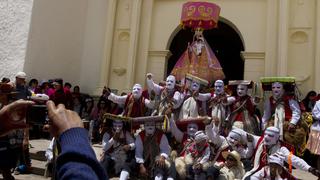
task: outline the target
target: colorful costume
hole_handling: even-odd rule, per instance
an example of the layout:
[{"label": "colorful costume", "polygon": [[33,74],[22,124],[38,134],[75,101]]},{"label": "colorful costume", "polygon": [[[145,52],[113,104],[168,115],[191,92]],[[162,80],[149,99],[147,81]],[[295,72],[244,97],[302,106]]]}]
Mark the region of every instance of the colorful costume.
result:
[{"label": "colorful costume", "polygon": [[176,76],[177,80],[183,80],[186,74],[188,73],[206,80],[212,83],[216,80],[225,78],[223,71],[217,58],[206,41],[203,37],[201,32],[195,34],[196,39],[190,44],[186,50],[178,60],[173,69],[171,73],[172,75]]},{"label": "colorful costume", "polygon": [[[149,178],[153,177],[159,180],[161,180],[165,177],[169,179],[173,180],[173,175],[170,170],[171,165],[169,161],[168,162],[168,158],[170,151],[170,147],[167,138],[161,130],[156,129],[154,121],[149,121],[144,124],[145,129],[137,135],[135,142],[136,149],[135,150],[135,163],[130,166],[125,166],[121,172],[120,177],[121,180],[128,179],[130,174],[134,174],[137,170],[141,172],[141,169],[145,169],[148,173]],[[159,162],[163,162],[165,166],[159,166]]]},{"label": "colorful costume", "polygon": [[[114,132],[107,132],[103,135],[103,139],[102,141],[104,156],[101,163],[104,168],[108,174],[114,173],[115,174],[119,174],[123,167],[126,161],[130,161],[130,159],[128,159],[133,157],[128,154],[132,152],[131,151],[135,149],[134,139],[133,138],[128,131],[123,130],[121,129],[119,133],[120,133],[119,139],[114,139],[113,136],[114,136]],[[127,153],[123,148],[124,145],[130,145],[130,149]]]},{"label": "colorful costume", "polygon": [[[276,180],[298,180],[294,176],[290,174],[284,166],[284,164],[283,159],[275,154],[272,155],[268,157],[268,165],[265,166],[260,170],[252,175],[250,179],[253,180],[258,180],[262,179],[271,180],[273,175],[273,179]],[[276,167],[276,172],[271,172],[271,166]]]},{"label": "colorful costume", "polygon": [[191,121],[187,123],[186,122],[188,121],[179,121],[177,122],[181,129],[185,129],[186,126],[186,133],[182,132],[177,126],[173,119],[174,118],[170,118],[170,122],[171,132],[177,142],[179,142],[181,146],[180,151],[179,149],[177,153],[178,157],[177,158],[173,157],[172,158],[174,159],[175,163],[175,167],[179,175],[180,179],[185,179],[187,175],[187,166],[188,164],[192,164],[192,159],[186,157],[194,144],[195,138],[195,134],[201,126],[202,124],[203,126],[202,121]]},{"label": "colorful costume", "polygon": [[249,95],[248,94],[248,86],[252,85],[252,82],[248,81],[229,81],[229,86],[231,86],[238,85],[236,86],[237,96],[235,97],[235,101],[231,106],[231,112],[228,118],[228,122],[229,121],[231,125],[244,130],[247,132],[254,134],[258,134],[260,129],[259,123],[259,119],[255,116],[254,111],[255,113],[255,106],[256,102],[254,102],[254,99]]},{"label": "colorful costume", "polygon": [[224,92],[224,84],[222,80],[217,80],[215,83],[215,91],[213,95],[211,93],[207,93],[205,94],[199,93],[199,96],[196,98],[202,101],[209,101],[209,109],[211,109],[211,117],[217,117],[219,120],[219,132],[223,131],[227,123],[226,118],[228,116],[230,112],[229,105],[232,104],[235,100],[235,98],[230,96]]},{"label": "colorful costume", "polygon": [[187,88],[184,94],[184,99],[185,99],[182,105],[179,116],[179,120],[191,118],[196,118],[200,116],[206,116],[207,114],[207,103],[204,101],[197,100],[193,93],[195,93],[199,92],[201,88],[201,86],[207,86],[209,82],[205,80],[189,74],[187,74],[186,77],[186,84]]},{"label": "colorful costume", "polygon": [[254,137],[254,143],[255,147],[254,154],[254,158],[253,169],[247,172],[244,179],[249,177],[267,165],[268,156],[269,156],[276,153],[276,154],[289,164],[289,166],[293,166],[300,169],[305,171],[309,171],[311,167],[311,166],[307,164],[304,160],[298,157],[293,154],[293,147],[290,152],[286,146],[290,147],[290,145],[288,145],[280,141],[279,140],[280,136],[280,132],[278,128],[274,127],[268,127],[265,131],[264,136],[259,137],[257,136]]},{"label": "colorful costume", "polygon": [[291,96],[287,95],[284,89],[284,84],[276,81],[272,83],[272,96],[265,101],[264,108],[264,113],[262,118],[262,122],[265,127],[269,126],[273,126],[277,127],[280,131],[280,139],[287,143],[294,145],[296,154],[302,156],[306,146],[306,138],[308,131],[308,126],[303,119],[301,121],[301,112],[300,107],[297,101]]},{"label": "colorful costume", "polygon": [[130,95],[118,96],[112,93],[107,98],[115,103],[124,105],[124,109],[123,116],[130,117],[140,117],[146,115],[144,114],[146,111],[146,107],[150,109],[152,109],[154,106],[154,102],[144,98],[142,95],[142,88],[140,84],[135,84],[133,87],[132,93],[128,94]]},{"label": "colorful costume", "polygon": [[152,74],[148,73],[147,84],[149,92],[154,91],[156,95],[160,96],[160,102],[156,103],[156,108],[152,115],[164,115],[165,113],[169,108],[173,110],[177,109],[181,106],[183,99],[183,97],[180,92],[175,89],[176,81],[175,77],[171,75],[167,77],[166,81],[166,85],[165,87],[155,84],[152,78]]}]

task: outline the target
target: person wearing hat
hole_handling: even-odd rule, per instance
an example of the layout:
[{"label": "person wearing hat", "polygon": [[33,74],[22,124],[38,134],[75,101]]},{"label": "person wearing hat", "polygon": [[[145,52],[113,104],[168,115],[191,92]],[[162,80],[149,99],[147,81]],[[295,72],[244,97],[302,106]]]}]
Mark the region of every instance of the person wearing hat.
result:
[{"label": "person wearing hat", "polygon": [[248,87],[251,83],[251,81],[229,81],[229,86],[233,86],[236,85],[236,91],[235,102],[230,106],[231,108],[231,112],[229,116],[227,118],[230,123],[231,126],[234,126],[238,128],[243,129],[247,132],[254,134],[258,134],[259,132],[259,122],[258,118],[254,115],[255,110],[255,106],[257,103],[254,98],[253,98],[249,95],[248,94]]},{"label": "person wearing hat", "polygon": [[[225,137],[220,135],[219,136],[217,124],[218,126],[218,120],[217,118],[213,118],[214,120],[210,124],[206,126],[206,132],[210,140],[216,149],[223,150],[223,149],[227,150],[229,149],[234,150],[238,152],[242,158],[247,159],[252,157],[253,151],[254,146],[252,138],[254,136],[250,134],[241,129],[234,127],[229,133],[227,137]],[[216,156],[215,161],[216,161],[220,162],[224,160],[220,155],[220,158]]]},{"label": "person wearing hat", "polygon": [[0,160],[0,170],[2,173],[4,179],[12,179],[13,177],[11,174],[11,169],[16,167],[18,162],[19,156],[22,152],[22,148],[24,137],[24,132],[22,128],[26,128],[25,120],[22,115],[26,115],[27,107],[34,103],[30,101],[25,101],[19,100],[12,102],[13,98],[16,94],[12,85],[5,83],[0,83]]},{"label": "person wearing hat", "polygon": [[264,108],[264,113],[262,118],[262,122],[264,127],[273,126],[277,127],[280,131],[280,139],[287,143],[288,143],[294,146],[296,155],[302,156],[306,148],[306,138],[308,134],[309,128],[305,121],[301,119],[301,112],[300,107],[297,101],[295,100],[293,95],[288,94],[284,87],[284,83],[280,82],[272,82],[272,96],[265,101]]},{"label": "person wearing hat", "polygon": [[260,170],[251,176],[251,180],[258,180],[262,179],[271,180],[298,180],[293,175],[288,172],[288,171],[284,166],[284,161],[281,157],[276,154],[274,154],[268,157],[268,165],[265,166]]},{"label": "person wearing hat", "polygon": [[211,163],[212,165],[208,168],[207,172],[207,176],[210,177],[216,178],[219,176],[219,172],[216,167],[220,166],[224,163],[225,159],[223,156],[223,153],[232,150],[236,151],[239,153],[240,157],[246,160],[250,161],[253,153],[253,143],[250,139],[246,132],[241,129],[237,128],[233,128],[229,133],[227,137],[226,137],[219,135],[218,130],[218,120],[219,119],[215,118],[214,119],[210,124],[206,126],[206,132],[209,138],[210,145],[211,151]]},{"label": "person wearing hat", "polygon": [[273,82],[272,85],[272,96],[268,99],[265,102],[264,107],[264,111],[262,119],[263,127],[266,128],[268,122],[274,114],[274,121],[273,125],[279,129],[280,131],[280,139],[283,140],[284,138],[284,130],[283,128],[285,121],[289,122],[288,129],[288,130],[292,130],[295,129],[300,119],[301,111],[298,102],[291,97],[285,94],[285,90],[283,86],[283,83],[279,82]]},{"label": "person wearing hat", "polygon": [[26,73],[22,72],[18,72],[15,77],[15,82],[13,82],[13,86],[15,90],[17,93],[15,97],[17,99],[24,99],[26,100],[28,96],[31,96],[32,92],[30,91],[26,85]]},{"label": "person wearing hat", "polygon": [[200,130],[195,133],[194,141],[193,142],[186,151],[185,157],[186,169],[187,178],[196,179],[205,179],[206,177],[206,171],[209,167],[210,149],[208,142],[208,138],[206,134],[202,131]]},{"label": "person wearing hat", "polygon": [[214,88],[215,90],[213,96],[211,93],[207,93],[203,94],[204,93],[199,93],[198,97],[196,98],[202,101],[209,101],[209,107],[211,110],[211,117],[215,117],[219,118],[219,131],[225,134],[224,131],[226,127],[227,123],[226,118],[229,114],[229,107],[235,100],[234,96],[229,96],[224,90],[224,82],[221,80],[217,80],[214,84]]},{"label": "person wearing hat", "polygon": [[173,110],[178,109],[181,105],[183,101],[183,96],[176,88],[176,80],[175,76],[171,75],[169,75],[166,79],[165,87],[163,87],[154,83],[153,76],[150,72],[147,75],[147,83],[148,91],[150,92],[154,91],[156,96],[160,96],[160,101],[158,107],[155,107],[155,111],[151,114],[154,115],[165,115],[166,112],[171,112],[166,110],[168,109]]},{"label": "person wearing hat", "polygon": [[[320,177],[320,171],[312,167],[308,164],[302,159],[297,156],[296,157],[293,153],[294,150],[292,146],[280,140],[280,131],[278,128],[274,127],[268,127],[264,132],[264,136],[253,136],[253,142],[255,149],[254,148],[253,164],[253,168],[245,174],[244,179],[250,179],[251,176],[258,171],[268,163],[267,161],[267,157],[273,154],[277,153],[278,157],[279,156],[291,166],[295,167],[295,168],[310,172],[316,176]],[[287,147],[289,147],[291,151],[289,151]]]},{"label": "person wearing hat", "polygon": [[197,100],[195,97],[197,93],[199,93],[202,88],[202,87],[206,87],[208,85],[208,81],[205,80],[201,78],[194,76],[190,74],[187,74],[185,79],[187,83],[185,85],[185,90],[183,95],[185,100],[183,102],[179,115],[179,120],[181,120],[191,118],[196,118],[200,116],[205,116],[207,115],[206,108],[206,102],[204,101]]},{"label": "person wearing hat", "polygon": [[156,128],[156,121],[144,121],[144,130],[139,133],[136,137],[135,142],[135,163],[132,167],[125,166],[121,172],[120,176],[120,180],[124,180],[129,178],[129,175],[135,174],[135,172],[139,172],[139,176],[149,178],[153,178],[156,180],[163,180],[166,176],[167,180],[172,180],[175,178],[168,157],[170,152],[170,148],[168,140],[165,134],[160,130]]},{"label": "person wearing hat", "polygon": [[119,175],[122,169],[126,162],[130,162],[130,161],[135,158],[131,158],[134,156],[130,156],[130,152],[131,154],[135,148],[134,140],[129,131],[126,130],[124,126],[124,122],[120,120],[113,120],[112,123],[112,129],[108,131],[108,129],[103,135],[102,144],[103,148],[103,152],[101,156],[101,161],[100,161],[103,168],[108,172],[110,178],[111,174],[115,175]]},{"label": "person wearing hat", "polygon": [[236,151],[235,150],[231,151],[226,151],[222,152],[222,154],[224,158],[225,161],[221,164],[220,165],[215,167],[215,168],[219,169],[219,179],[224,180],[238,180],[242,179],[242,178],[245,173],[245,171],[242,163],[241,160],[240,154]]},{"label": "person wearing hat", "polygon": [[130,117],[140,117],[145,116],[146,108],[153,109],[154,105],[154,102],[147,99],[142,96],[142,86],[139,84],[135,84],[132,89],[131,93],[127,95],[119,96],[112,93],[107,89],[106,90],[104,96],[113,102],[119,105],[124,105],[124,109],[123,116]]},{"label": "person wearing hat", "polygon": [[[202,120],[194,121],[186,122],[188,121],[179,121],[175,122],[173,116],[171,116],[170,121],[170,129],[172,134],[181,147],[182,148],[175,149],[171,154],[171,156],[175,162],[175,167],[180,178],[181,179],[185,179],[186,177],[186,167],[187,163],[185,158],[186,156],[189,152],[190,147],[194,144],[195,134],[199,129],[203,129],[203,124]],[[178,125],[181,129],[181,130],[177,127]],[[179,156],[176,159],[175,156]]]},{"label": "person wearing hat", "polygon": [[[29,127],[27,127],[23,129],[18,129],[12,132],[8,135],[10,139],[13,139],[10,141],[13,148],[20,148],[21,151],[17,153],[20,155],[19,160],[19,164],[17,168],[16,169],[15,174],[23,173],[27,172],[31,170],[31,160],[29,150]],[[13,83],[14,90],[16,94],[14,95],[14,99],[17,100],[21,99],[25,100],[32,96],[32,91],[27,87],[26,80],[27,76],[25,72],[18,72],[15,77],[15,81],[11,83]]]}]

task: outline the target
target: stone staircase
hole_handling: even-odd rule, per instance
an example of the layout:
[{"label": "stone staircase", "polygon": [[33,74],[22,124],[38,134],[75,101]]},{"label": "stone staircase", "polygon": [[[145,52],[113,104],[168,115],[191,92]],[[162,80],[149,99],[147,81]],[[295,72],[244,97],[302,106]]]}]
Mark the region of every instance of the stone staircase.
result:
[{"label": "stone staircase", "polygon": [[[48,147],[50,143],[50,140],[44,139],[36,139],[34,140],[30,140],[30,145],[31,143],[32,148],[29,149],[32,162],[32,168],[31,173],[37,175],[44,176],[45,171],[46,167],[46,161],[45,152]],[[98,159],[99,159],[100,155],[102,152],[102,145],[98,144],[93,144],[92,146],[95,152]]]},{"label": "stone staircase", "polygon": [[[41,179],[49,179],[44,177],[45,167],[46,163],[45,152],[50,143],[50,141],[46,139],[38,139],[36,140],[30,140],[30,144],[31,144],[33,148],[30,148],[30,154],[32,161],[32,171],[31,173],[35,175],[31,178],[21,178],[24,179],[31,179],[36,180]],[[302,171],[294,168],[293,173],[295,177],[305,180],[317,180],[318,178],[307,172]],[[98,144],[93,144],[92,146],[95,152],[98,160],[102,151],[102,145]],[[24,175],[18,175],[17,178],[20,178]],[[117,180],[119,178],[110,178],[113,180]]]},{"label": "stone staircase", "polygon": [[30,145],[31,143],[32,148],[29,149],[32,162],[32,168],[31,173],[34,174],[42,176],[44,176],[45,171],[46,167],[46,161],[45,152],[48,147],[50,143],[50,140],[44,139],[39,139],[35,140],[30,140]]}]

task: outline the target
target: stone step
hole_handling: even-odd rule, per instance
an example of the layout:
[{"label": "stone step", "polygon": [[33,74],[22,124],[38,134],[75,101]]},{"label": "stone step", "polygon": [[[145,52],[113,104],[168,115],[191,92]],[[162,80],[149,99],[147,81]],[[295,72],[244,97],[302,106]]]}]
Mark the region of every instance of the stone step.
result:
[{"label": "stone step", "polygon": [[30,152],[30,158],[34,160],[42,161],[46,161],[45,152],[43,151],[40,151],[36,152]]},{"label": "stone step", "polygon": [[[33,174],[21,174],[17,175],[12,175],[14,176],[16,180],[48,180],[52,178],[45,178],[45,177]],[[0,175],[0,180],[3,180],[3,178],[1,174]]]},{"label": "stone step", "polygon": [[46,161],[41,161],[34,159],[33,158],[31,162],[32,162],[31,174],[35,174],[37,175],[44,176],[45,171],[46,167]]}]

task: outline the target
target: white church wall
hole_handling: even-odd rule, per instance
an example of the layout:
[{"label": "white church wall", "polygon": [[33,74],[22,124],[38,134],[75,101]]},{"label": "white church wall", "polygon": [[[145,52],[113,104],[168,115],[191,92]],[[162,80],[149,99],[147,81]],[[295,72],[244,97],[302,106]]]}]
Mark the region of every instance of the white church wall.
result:
[{"label": "white church wall", "polygon": [[79,84],[80,80],[82,56],[83,54],[85,27],[87,18],[87,0],[35,0],[34,5],[31,23],[29,39],[27,49],[26,60],[24,69],[29,76],[39,79],[39,80],[60,77],[73,84]]},{"label": "white church wall", "polygon": [[13,80],[16,73],[23,70],[24,63],[30,23],[33,1],[34,0],[23,0],[19,1],[5,0],[1,0],[0,3],[0,78],[7,77],[11,78]]},{"label": "white church wall", "polygon": [[108,2],[105,0],[95,0],[93,1],[88,1],[88,5],[86,21],[84,40],[83,51],[81,63],[80,84],[81,90],[89,93],[93,94],[97,87],[99,83],[100,74],[101,68],[101,63],[104,58],[105,46],[105,38],[107,19],[107,8]]}]

